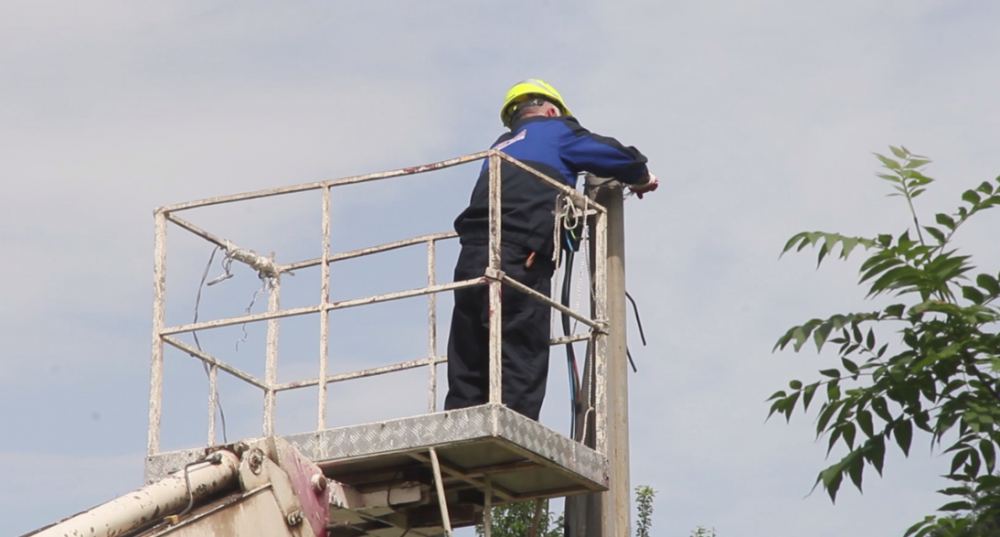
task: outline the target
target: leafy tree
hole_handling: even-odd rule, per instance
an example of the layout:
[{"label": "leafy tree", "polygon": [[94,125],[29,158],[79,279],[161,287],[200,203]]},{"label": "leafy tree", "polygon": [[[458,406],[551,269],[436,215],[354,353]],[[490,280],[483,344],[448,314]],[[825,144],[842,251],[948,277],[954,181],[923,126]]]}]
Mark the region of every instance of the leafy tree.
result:
[{"label": "leafy tree", "polygon": [[[497,537],[527,537],[532,536],[531,530],[535,520],[536,512],[536,502],[528,501],[494,507],[492,511],[492,536]],[[639,518],[635,537],[650,537],[650,531],[652,524],[653,502],[656,493],[650,486],[637,486],[636,491],[636,501]],[[561,514],[555,519],[548,509],[548,501],[543,501],[541,508],[537,537],[563,537],[564,518]],[[485,528],[480,524],[476,529],[477,535],[483,537]],[[714,532],[710,534],[698,535],[698,537],[715,537]]]},{"label": "leafy tree", "polygon": [[648,486],[641,485],[635,488],[638,519],[636,529],[636,537],[650,537],[650,532],[652,524],[653,502],[655,495],[655,490]]},{"label": "leafy tree", "polygon": [[[531,535],[531,530],[535,520],[536,506],[535,500],[526,502],[514,503],[494,507],[492,511],[492,537],[527,537]],[[548,500],[542,501],[537,537],[563,537],[563,516],[554,519],[548,508]],[[478,537],[484,536],[484,527],[480,524],[476,529]]]},{"label": "leafy tree", "polygon": [[790,328],[777,342],[775,350],[791,346],[798,352],[811,338],[819,352],[827,344],[838,345],[839,367],[820,370],[821,379],[807,384],[793,379],[788,389],[775,392],[769,415],[782,414],[789,420],[796,408],[805,413],[818,392],[823,398],[816,424],[817,438],[828,436],[828,453],[838,444],[848,449],[845,456],[819,473],[815,486],[822,486],[833,501],[845,476],[861,491],[864,468],[873,467],[881,476],[887,443],[893,441],[907,457],[916,431],[928,435],[933,446],[951,455],[949,486],[939,492],[953,500],[939,508],[951,516],[930,516],[910,528],[905,535],[919,537],[981,535],[1000,518],[1000,477],[995,476],[1000,429],[996,426],[1000,418],[1000,337],[998,333],[1000,283],[994,273],[973,274],[972,256],[959,254],[952,241],[955,234],[971,217],[1000,204],[1000,188],[988,181],[962,194],[962,203],[953,214],[935,214],[934,225],[925,225],[913,204],[934,180],[922,172],[931,160],[911,153],[904,147],[891,147],[892,157],[876,155],[886,171],[877,175],[891,184],[895,195],[904,199],[913,220],[899,236],[883,234],[867,238],[820,232],[798,233],[787,242],[782,253],[818,246],[818,266],[840,246],[839,258],[845,259],[860,246],[868,253],[860,268],[859,284],[868,286],[868,298],[891,294],[899,302],[874,311],[838,314]]},{"label": "leafy tree", "polygon": [[715,529],[708,530],[702,526],[698,526],[691,534],[690,537],[717,537]]}]

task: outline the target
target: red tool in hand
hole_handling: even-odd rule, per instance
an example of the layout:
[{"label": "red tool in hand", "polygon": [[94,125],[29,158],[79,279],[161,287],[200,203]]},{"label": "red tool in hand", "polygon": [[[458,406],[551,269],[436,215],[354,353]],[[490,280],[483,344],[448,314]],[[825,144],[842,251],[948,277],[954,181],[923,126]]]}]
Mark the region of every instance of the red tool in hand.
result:
[{"label": "red tool in hand", "polygon": [[643,181],[629,186],[630,191],[642,199],[644,194],[655,191],[659,185],[658,179],[650,172]]}]

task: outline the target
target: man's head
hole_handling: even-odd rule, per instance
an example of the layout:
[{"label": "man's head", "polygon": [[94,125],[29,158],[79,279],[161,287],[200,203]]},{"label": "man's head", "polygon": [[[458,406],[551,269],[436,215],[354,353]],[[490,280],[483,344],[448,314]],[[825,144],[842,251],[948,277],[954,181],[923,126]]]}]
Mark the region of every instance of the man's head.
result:
[{"label": "man's head", "polygon": [[554,87],[538,79],[528,79],[518,83],[508,91],[501,113],[501,118],[505,126],[509,128],[514,121],[523,117],[536,116],[555,117],[561,115],[571,115],[560,94]]}]

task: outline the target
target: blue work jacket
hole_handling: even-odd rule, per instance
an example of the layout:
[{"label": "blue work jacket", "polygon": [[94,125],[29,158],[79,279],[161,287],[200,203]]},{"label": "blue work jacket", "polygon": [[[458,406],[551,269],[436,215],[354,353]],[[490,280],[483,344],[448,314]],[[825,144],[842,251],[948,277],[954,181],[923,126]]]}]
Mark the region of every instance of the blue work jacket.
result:
[{"label": "blue work jacket", "polygon": [[[634,147],[626,147],[615,139],[594,134],[581,126],[575,118],[566,116],[552,117],[532,116],[515,122],[510,131],[500,136],[491,148],[498,149],[554,179],[575,188],[578,174],[590,172],[602,177],[613,177],[626,184],[634,184],[647,174],[647,158]],[[532,174],[504,161],[501,167],[502,189],[501,233],[502,241],[519,245],[543,255],[551,256],[554,247],[553,240],[554,214],[557,190]],[[487,159],[483,165],[472,194],[469,206],[455,220],[455,228],[463,244],[480,244],[488,241],[489,189]]]}]

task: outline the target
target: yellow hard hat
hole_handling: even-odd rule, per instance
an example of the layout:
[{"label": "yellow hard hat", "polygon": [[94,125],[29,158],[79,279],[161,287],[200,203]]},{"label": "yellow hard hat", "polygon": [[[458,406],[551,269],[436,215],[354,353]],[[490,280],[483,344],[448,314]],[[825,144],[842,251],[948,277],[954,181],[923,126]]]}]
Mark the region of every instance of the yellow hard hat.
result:
[{"label": "yellow hard hat", "polygon": [[572,115],[559,92],[554,87],[539,79],[527,79],[517,83],[508,91],[501,112],[501,118],[504,125],[509,128],[511,119],[516,111],[516,107],[517,103],[527,100],[532,96],[541,96],[551,101],[559,107],[562,114],[568,116]]}]

